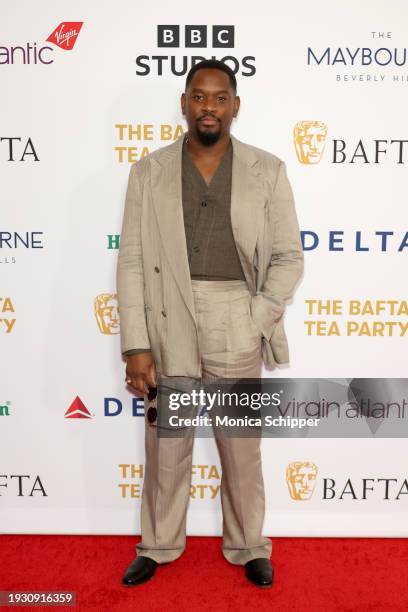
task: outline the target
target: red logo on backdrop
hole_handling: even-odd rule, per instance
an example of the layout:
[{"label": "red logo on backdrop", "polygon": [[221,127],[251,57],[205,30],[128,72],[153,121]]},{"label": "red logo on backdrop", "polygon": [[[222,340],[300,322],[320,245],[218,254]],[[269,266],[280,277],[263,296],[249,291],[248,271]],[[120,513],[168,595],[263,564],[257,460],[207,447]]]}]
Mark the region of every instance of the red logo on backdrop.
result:
[{"label": "red logo on backdrop", "polygon": [[78,396],[76,397],[70,406],[67,410],[64,416],[66,418],[92,418],[91,414],[87,408]]},{"label": "red logo on backdrop", "polygon": [[84,22],[62,22],[55,29],[46,40],[65,50],[72,50]]}]

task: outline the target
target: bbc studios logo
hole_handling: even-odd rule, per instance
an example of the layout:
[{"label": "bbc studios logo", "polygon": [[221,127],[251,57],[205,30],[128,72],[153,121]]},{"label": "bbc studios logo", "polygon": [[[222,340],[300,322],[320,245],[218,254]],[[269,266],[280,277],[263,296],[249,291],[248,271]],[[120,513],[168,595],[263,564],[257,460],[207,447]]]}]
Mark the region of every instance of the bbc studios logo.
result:
[{"label": "bbc studios logo", "polygon": [[156,25],[156,45],[158,49],[170,49],[203,50],[204,55],[176,54],[178,55],[156,53],[152,55],[144,54],[138,55],[135,60],[137,67],[136,76],[162,76],[170,74],[177,76],[186,76],[190,68],[200,61],[207,59],[217,59],[228,64],[235,74],[247,77],[253,76],[256,72],[254,55],[237,56],[233,51],[236,41],[235,25],[190,25],[171,24],[167,25]]}]

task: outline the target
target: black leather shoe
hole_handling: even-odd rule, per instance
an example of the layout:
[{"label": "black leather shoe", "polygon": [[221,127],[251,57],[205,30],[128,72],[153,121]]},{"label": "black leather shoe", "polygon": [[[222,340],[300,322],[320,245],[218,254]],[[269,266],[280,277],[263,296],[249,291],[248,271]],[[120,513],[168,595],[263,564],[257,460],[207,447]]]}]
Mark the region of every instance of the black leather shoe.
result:
[{"label": "black leather shoe", "polygon": [[138,556],[128,567],[122,579],[122,583],[127,586],[137,585],[145,582],[152,578],[155,572],[158,563],[149,557],[142,556]]},{"label": "black leather shoe", "polygon": [[258,586],[263,587],[269,587],[272,585],[274,573],[273,568],[268,558],[257,558],[250,561],[245,564],[245,573],[248,580]]}]

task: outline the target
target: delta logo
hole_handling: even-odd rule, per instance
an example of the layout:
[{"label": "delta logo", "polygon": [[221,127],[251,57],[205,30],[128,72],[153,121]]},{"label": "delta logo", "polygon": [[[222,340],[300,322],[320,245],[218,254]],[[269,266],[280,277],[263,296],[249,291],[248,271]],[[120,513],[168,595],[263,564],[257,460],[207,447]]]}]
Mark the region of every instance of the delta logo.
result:
[{"label": "delta logo", "polygon": [[[36,64],[49,65],[54,62],[54,50],[52,46],[41,43],[33,42],[22,42],[22,43],[5,46],[0,45],[0,65],[27,65]],[[45,41],[65,51],[72,51],[75,45],[84,22],[61,22],[51,33]]]},{"label": "delta logo", "polygon": [[93,416],[85,405],[77,395],[65,413],[64,418],[75,419],[91,419]]},{"label": "delta logo", "polygon": [[[122,416],[124,419],[128,416],[139,418],[144,418],[145,414],[145,402],[143,397],[134,396],[131,399],[130,411],[127,410],[124,404],[120,399],[113,397],[105,397],[103,401],[103,416],[109,418]],[[69,419],[94,419],[95,413],[89,410],[78,395],[77,395],[64,414],[64,418]],[[147,415],[147,419],[150,424],[156,426],[155,422],[157,417],[157,413],[155,397],[155,390],[148,394]],[[3,407],[0,404],[0,409]]]}]

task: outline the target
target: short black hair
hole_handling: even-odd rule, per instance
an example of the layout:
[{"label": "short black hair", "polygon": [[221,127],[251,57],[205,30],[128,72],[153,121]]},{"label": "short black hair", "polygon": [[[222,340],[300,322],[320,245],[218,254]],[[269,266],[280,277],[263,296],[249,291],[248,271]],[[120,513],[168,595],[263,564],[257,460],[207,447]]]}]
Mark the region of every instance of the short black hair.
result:
[{"label": "short black hair", "polygon": [[218,69],[224,72],[228,75],[230,82],[235,94],[237,90],[237,83],[235,75],[232,69],[225,63],[219,60],[213,59],[206,59],[199,62],[193,66],[188,73],[186,79],[185,89],[187,89],[188,85],[191,81],[194,75],[198,70],[207,68],[214,69]]}]

